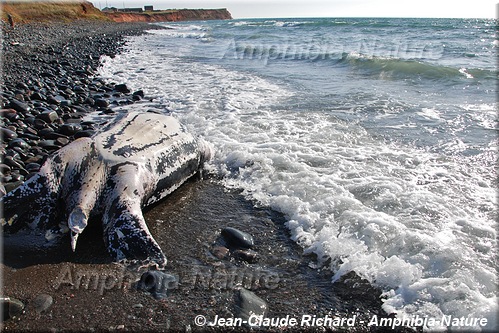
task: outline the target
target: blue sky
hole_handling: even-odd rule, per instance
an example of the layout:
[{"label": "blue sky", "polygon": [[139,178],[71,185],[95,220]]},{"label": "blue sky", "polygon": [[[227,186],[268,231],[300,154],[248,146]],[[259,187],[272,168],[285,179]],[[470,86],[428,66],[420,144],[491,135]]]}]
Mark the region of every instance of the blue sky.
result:
[{"label": "blue sky", "polygon": [[101,8],[107,5],[120,8],[124,6],[129,7],[141,7],[145,5],[152,5],[157,9],[182,8],[228,8],[234,18],[266,18],[289,17],[451,17],[492,18],[497,16],[497,0],[481,0],[467,1],[445,0],[441,1],[435,0],[303,0],[172,0],[90,0],[96,7]]}]

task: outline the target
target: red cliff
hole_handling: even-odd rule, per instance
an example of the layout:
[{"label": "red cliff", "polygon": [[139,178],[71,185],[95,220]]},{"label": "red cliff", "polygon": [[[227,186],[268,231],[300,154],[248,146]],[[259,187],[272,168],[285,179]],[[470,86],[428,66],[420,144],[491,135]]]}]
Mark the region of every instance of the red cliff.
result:
[{"label": "red cliff", "polygon": [[112,20],[116,22],[154,22],[177,21],[211,20],[219,20],[232,19],[230,12],[224,8],[222,9],[188,9],[170,10],[140,13],[122,12],[105,12],[105,15]]}]

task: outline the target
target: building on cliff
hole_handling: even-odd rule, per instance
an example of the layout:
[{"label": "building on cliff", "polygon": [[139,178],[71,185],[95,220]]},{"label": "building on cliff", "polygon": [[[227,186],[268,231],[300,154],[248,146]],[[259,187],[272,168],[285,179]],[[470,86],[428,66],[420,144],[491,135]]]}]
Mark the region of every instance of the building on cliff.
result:
[{"label": "building on cliff", "polygon": [[137,13],[141,13],[145,11],[141,8],[123,8],[109,7],[105,7],[101,10],[104,12],[114,12]]}]

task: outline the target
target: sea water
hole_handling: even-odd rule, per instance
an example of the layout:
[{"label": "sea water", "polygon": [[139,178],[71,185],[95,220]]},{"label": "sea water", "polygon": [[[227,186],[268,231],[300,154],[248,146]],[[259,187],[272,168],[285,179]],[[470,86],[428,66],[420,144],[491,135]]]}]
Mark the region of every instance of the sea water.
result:
[{"label": "sea water", "polygon": [[499,43],[495,34],[497,21],[481,19],[435,19],[321,18],[317,19],[266,19],[164,23],[165,30],[151,30],[149,35],[130,37],[122,53],[113,58],[104,57],[100,75],[136,90],[143,89],[152,102],[133,106],[159,109],[176,115],[196,134],[210,143],[216,152],[209,168],[226,187],[241,189],[247,198],[283,213],[292,238],[308,253],[317,254],[318,261],[312,265],[333,271],[333,282],[351,270],[383,290],[384,310],[399,317],[436,318],[487,318],[487,329],[494,329],[497,309],[497,234],[496,169],[497,147],[496,54]]}]

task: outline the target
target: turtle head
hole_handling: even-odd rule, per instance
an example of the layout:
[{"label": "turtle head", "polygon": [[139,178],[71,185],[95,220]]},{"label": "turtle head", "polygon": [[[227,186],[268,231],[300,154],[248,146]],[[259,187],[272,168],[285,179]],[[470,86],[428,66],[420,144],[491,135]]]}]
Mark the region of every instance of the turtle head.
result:
[{"label": "turtle head", "polygon": [[80,207],[76,207],[69,215],[68,224],[71,234],[71,245],[73,252],[76,250],[76,246],[77,240],[79,236],[84,230],[88,223],[88,216]]}]

